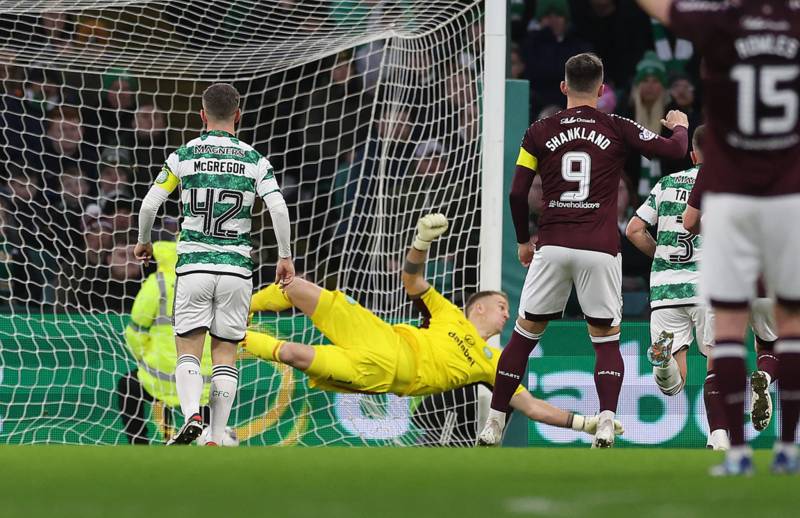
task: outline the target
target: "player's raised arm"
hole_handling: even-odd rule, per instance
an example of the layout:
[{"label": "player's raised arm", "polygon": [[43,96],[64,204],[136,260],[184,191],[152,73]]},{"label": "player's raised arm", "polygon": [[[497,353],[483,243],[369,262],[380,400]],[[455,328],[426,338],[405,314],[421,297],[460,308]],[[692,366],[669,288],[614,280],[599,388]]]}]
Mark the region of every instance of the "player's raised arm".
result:
[{"label": "player's raised arm", "polygon": [[425,265],[428,250],[432,241],[442,235],[448,229],[448,219],[442,214],[437,213],[427,215],[420,219],[417,225],[417,232],[413,244],[408,250],[402,273],[402,282],[408,296],[415,297],[427,291],[429,285],[424,277]]},{"label": "player's raised arm", "polygon": [[672,3],[672,0],[637,0],[640,7],[650,16],[665,25],[669,25],[670,19],[670,11]]},{"label": "player's raised arm", "polygon": [[533,183],[538,165],[538,160],[526,147],[530,141],[530,128],[525,137],[517,159],[511,190],[509,194],[509,202],[518,245],[518,256],[521,263],[525,267],[529,266],[533,258],[534,249],[530,242],[528,194]]},{"label": "player's raised arm", "polygon": [[139,235],[137,244],[134,251],[135,258],[147,265],[152,257],[151,231],[158,211],[163,203],[168,199],[169,195],[173,192],[180,182],[178,176],[172,171],[177,167],[178,157],[174,152],[169,157],[141,204],[138,222]]},{"label": "player's raised arm", "polygon": [[257,179],[257,191],[269,210],[278,247],[279,260],[276,266],[276,283],[280,282],[284,286],[288,284],[293,280],[295,273],[291,250],[291,226],[288,209],[274,175],[274,171],[267,158],[262,158],[259,164],[259,175]]},{"label": "player's raised arm", "polygon": [[661,122],[668,129],[672,131],[672,137],[664,138],[635,122],[626,118],[614,115],[612,116],[616,122],[627,145],[648,158],[653,157],[679,159],[687,155],[688,147],[688,118],[685,113],[678,110],[671,110]]}]

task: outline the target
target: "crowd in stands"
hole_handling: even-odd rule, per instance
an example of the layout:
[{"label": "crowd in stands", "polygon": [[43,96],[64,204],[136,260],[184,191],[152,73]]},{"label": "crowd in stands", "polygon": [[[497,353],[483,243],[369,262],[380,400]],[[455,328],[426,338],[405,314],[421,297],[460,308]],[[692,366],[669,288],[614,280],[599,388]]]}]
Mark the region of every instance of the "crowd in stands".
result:
[{"label": "crowd in stands", "polygon": [[[433,207],[448,207],[461,223],[454,227],[446,258],[430,266],[445,292],[454,284],[477,285],[478,236],[466,229],[479,227],[479,193],[474,179],[480,166],[479,62],[473,54],[476,46],[448,40],[441,47],[395,63],[379,41],[299,67],[235,84],[244,95],[239,137],[272,161],[296,221],[296,252],[299,271],[314,272],[317,282],[328,283],[343,269],[362,275],[376,265],[374,236],[363,230],[370,227],[380,175],[391,181],[382,188],[385,213],[415,214]],[[127,311],[146,272],[132,259],[138,204],[170,152],[201,130],[195,106],[183,107],[184,119],[176,120],[175,98],[197,97],[197,85],[165,87],[133,76],[121,68],[110,68],[102,75],[63,73],[43,65],[19,66],[12,52],[0,49],[0,301],[38,311],[45,309]],[[558,112],[566,102],[559,90],[565,60],[577,52],[594,51],[604,58],[607,88],[598,108],[628,117],[659,133],[661,119],[670,108],[688,112],[692,131],[700,122],[697,57],[688,42],[676,38],[640,10],[634,0],[510,0],[509,77],[530,80],[531,120]],[[660,176],[688,167],[689,161],[662,162],[636,157],[630,159],[620,189],[618,221],[623,241],[624,288],[631,293],[646,293],[650,263],[623,237],[627,220]],[[34,35],[43,45],[102,45],[113,33],[102,19],[77,22],[68,14],[46,13],[34,24],[43,33]],[[401,72],[409,93],[401,103],[393,103],[378,81],[377,62]],[[175,239],[180,215],[177,200],[170,200],[157,237]],[[542,209],[541,183],[535,182],[530,195],[532,229]],[[408,233],[410,219],[387,221],[383,233]],[[275,256],[266,231],[260,249],[262,264],[269,265]],[[383,287],[381,278],[359,278],[365,296]],[[482,21],[476,17],[461,35],[465,42],[481,29]],[[342,247],[363,251],[342,262]],[[258,271],[257,283],[270,278],[269,266]],[[356,222],[343,226],[344,215],[356,215]],[[393,263],[379,267],[395,275]]]}]

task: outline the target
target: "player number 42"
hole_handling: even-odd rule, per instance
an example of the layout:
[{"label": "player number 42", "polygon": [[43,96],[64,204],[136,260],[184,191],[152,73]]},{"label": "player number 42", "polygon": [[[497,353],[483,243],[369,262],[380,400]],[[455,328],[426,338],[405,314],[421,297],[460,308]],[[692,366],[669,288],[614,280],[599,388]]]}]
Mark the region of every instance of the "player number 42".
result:
[{"label": "player number 42", "polygon": [[[233,230],[223,230],[222,226],[237,215],[243,207],[244,197],[242,191],[220,190],[215,201],[213,189],[204,189],[204,195],[201,202],[199,195],[200,189],[191,189],[189,209],[192,216],[203,217],[203,234],[219,238],[234,238],[238,236],[237,232]],[[223,204],[229,207],[215,217],[215,204]]]}]

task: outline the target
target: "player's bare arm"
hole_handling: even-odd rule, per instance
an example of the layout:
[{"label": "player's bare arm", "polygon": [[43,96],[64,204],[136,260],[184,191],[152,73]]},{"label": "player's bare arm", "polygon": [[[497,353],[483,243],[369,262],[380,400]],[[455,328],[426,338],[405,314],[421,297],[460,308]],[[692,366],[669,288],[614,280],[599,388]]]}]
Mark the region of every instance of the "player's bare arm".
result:
[{"label": "player's bare arm", "polygon": [[407,254],[403,268],[402,276],[402,283],[407,294],[412,297],[420,295],[429,288],[429,283],[424,279],[425,264],[429,247],[432,241],[442,235],[448,229],[448,219],[442,214],[437,213],[428,215],[420,219],[417,225],[417,232],[414,241]]},{"label": "player's bare arm", "polygon": [[672,0],[637,0],[640,7],[650,16],[665,25],[669,25],[670,19],[670,11]]},{"label": "player's bare arm", "polygon": [[633,216],[629,222],[626,229],[626,237],[642,252],[652,258],[654,257],[656,249],[656,242],[651,234],[647,230],[647,223],[639,217]]},{"label": "player's bare arm", "polygon": [[[558,427],[567,428],[592,434],[596,432],[599,416],[590,417],[573,413],[554,406],[542,400],[536,399],[529,391],[525,390],[514,395],[510,401],[510,406],[522,413],[531,420]],[[620,435],[625,432],[621,421],[614,420],[615,435]]]},{"label": "player's bare arm", "polygon": [[683,227],[688,231],[696,235],[700,234],[701,228],[701,211],[694,207],[687,205],[687,206],[682,215]]}]

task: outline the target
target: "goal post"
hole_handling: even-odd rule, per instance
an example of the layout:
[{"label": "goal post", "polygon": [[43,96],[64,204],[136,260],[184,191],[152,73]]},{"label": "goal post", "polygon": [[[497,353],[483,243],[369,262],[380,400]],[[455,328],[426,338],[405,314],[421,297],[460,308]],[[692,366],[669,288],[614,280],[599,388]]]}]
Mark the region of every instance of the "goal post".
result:
[{"label": "goal post", "polygon": [[[387,321],[412,321],[417,315],[402,288],[399,271],[417,219],[428,212],[444,212],[452,222],[450,230],[431,248],[426,275],[433,285],[457,305],[479,289],[499,289],[502,211],[503,86],[505,77],[505,2],[473,0],[238,0],[227,2],[204,0],[0,0],[0,443],[127,444],[125,422],[142,417],[148,439],[159,443],[177,418],[177,408],[143,398],[141,407],[121,405],[123,381],[153,367],[126,339],[133,303],[154,268],[143,270],[132,256],[138,207],[170,151],[201,133],[200,94],[210,83],[231,82],[241,93],[242,116],[236,135],[272,161],[292,218],[297,272],[325,287],[341,289]],[[386,395],[327,394],[311,388],[301,372],[240,355],[240,388],[230,421],[243,444],[301,444],[414,445],[435,437],[436,444],[466,444],[475,425],[475,390],[430,401]],[[277,252],[267,210],[260,206],[254,213],[255,285],[272,282]],[[285,339],[317,344],[324,340],[299,313],[257,317],[256,323]],[[153,239],[174,240],[183,209],[173,197],[159,216]]]}]

